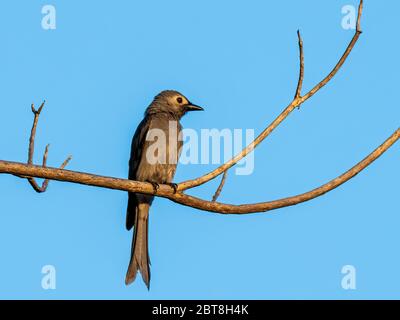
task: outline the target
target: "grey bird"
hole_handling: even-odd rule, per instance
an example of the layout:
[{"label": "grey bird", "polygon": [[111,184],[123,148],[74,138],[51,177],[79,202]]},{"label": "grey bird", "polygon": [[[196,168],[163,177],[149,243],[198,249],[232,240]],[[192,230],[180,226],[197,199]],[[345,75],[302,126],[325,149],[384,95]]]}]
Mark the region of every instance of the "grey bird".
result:
[{"label": "grey bird", "polygon": [[[129,179],[139,181],[150,182],[156,191],[159,184],[169,184],[175,189],[176,185],[172,183],[182,145],[181,133],[182,127],[179,121],[188,111],[199,111],[204,109],[192,103],[181,93],[171,90],[167,90],[159,93],[145,111],[144,118],[139,125],[132,140],[131,153],[129,164]],[[150,263],[148,249],[148,227],[149,209],[155,196],[136,193],[129,193],[126,220],[127,231],[134,227],[134,234],[132,242],[131,257],[125,280],[127,285],[134,281],[139,270],[148,289],[150,285]],[[163,135],[159,133],[164,133],[166,139],[160,139]],[[158,148],[154,147],[157,143]]]}]

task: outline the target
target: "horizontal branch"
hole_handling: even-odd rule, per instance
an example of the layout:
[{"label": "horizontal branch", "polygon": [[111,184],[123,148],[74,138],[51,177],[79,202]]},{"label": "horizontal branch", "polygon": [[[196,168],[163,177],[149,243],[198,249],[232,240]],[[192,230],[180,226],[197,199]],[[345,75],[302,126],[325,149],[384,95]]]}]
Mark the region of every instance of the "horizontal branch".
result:
[{"label": "horizontal branch", "polygon": [[236,205],[232,204],[227,204],[209,201],[187,195],[181,192],[174,193],[174,189],[168,185],[160,185],[156,193],[151,183],[122,179],[66,170],[5,161],[0,160],[0,173],[48,179],[111,189],[147,194],[151,194],[169,199],[177,203],[205,211],[227,214],[244,214],[262,212],[295,205],[318,197],[338,187],[358,174],[378,158],[392,146],[400,137],[400,127],[380,146],[363,160],[342,175],[315,189],[305,193],[294,196],[273,201],[251,204]]}]

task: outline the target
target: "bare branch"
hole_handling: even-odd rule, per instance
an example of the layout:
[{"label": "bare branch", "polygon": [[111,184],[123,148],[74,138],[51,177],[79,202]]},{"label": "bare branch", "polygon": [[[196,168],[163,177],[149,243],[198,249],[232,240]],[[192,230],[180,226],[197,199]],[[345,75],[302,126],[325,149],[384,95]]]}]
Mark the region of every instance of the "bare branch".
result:
[{"label": "bare branch", "polygon": [[[28,157],[28,164],[4,161],[0,160],[0,173],[11,174],[21,177],[27,178],[36,191],[42,192],[46,190],[49,180],[56,180],[130,192],[153,195],[163,197],[180,204],[206,211],[228,214],[244,214],[268,211],[298,204],[318,197],[338,187],[358,174],[378,158],[400,139],[400,128],[395,131],[384,143],[363,160],[342,175],[319,187],[308,192],[294,196],[273,201],[250,204],[237,205],[220,203],[216,202],[224,186],[228,170],[255,148],[259,144],[295,109],[316,93],[334,77],[346,60],[361,34],[360,22],[363,5],[362,0],[359,7],[356,32],[347,48],[339,61],[330,73],[319,83],[305,95],[301,96],[302,87],[304,76],[304,63],[303,44],[300,32],[298,32],[300,56],[300,73],[295,98],[289,105],[255,140],[232,159],[208,174],[193,180],[189,180],[178,185],[176,189],[168,185],[160,185],[156,191],[151,183],[142,182],[95,175],[86,173],[63,170],[71,158],[67,158],[59,169],[46,167],[49,146],[47,146],[43,156],[43,166],[33,166],[34,144],[37,124],[44,102],[37,111],[32,104],[32,111],[35,115],[31,133]],[[198,186],[224,173],[212,201],[208,201],[184,194],[183,190]],[[34,178],[41,178],[45,179],[41,187],[37,185]]]},{"label": "bare branch", "polygon": [[230,160],[212,171],[200,177],[182,182],[177,185],[177,190],[182,191],[199,186],[215,178],[236,164],[251,152],[267,137],[276,129],[281,122],[283,122],[294,109],[302,104],[310,98],[329,82],[338,72],[348,57],[358,40],[362,32],[361,31],[360,23],[363,6],[363,1],[361,0],[358,11],[357,24],[357,29],[351,41],[339,61],[330,73],[310,91],[302,97],[296,97],[272,123],[251,143],[238,154]]},{"label": "bare branch", "polygon": [[223,175],[221,179],[221,181],[212,199],[213,202],[215,202],[218,198],[220,196],[220,192],[221,193],[224,186],[226,180],[227,174],[228,171],[224,171]]},{"label": "bare branch", "polygon": [[342,175],[315,189],[305,193],[290,197],[273,201],[252,204],[234,205],[203,200],[180,192],[175,193],[173,188],[168,185],[160,185],[156,192],[150,183],[107,177],[72,171],[45,167],[13,162],[9,162],[0,160],[0,173],[34,177],[93,186],[124,191],[155,195],[169,199],[177,203],[205,211],[227,214],[245,214],[270,211],[276,209],[295,205],[318,197],[336,188],[349,180],[358,174],[377,159],[391,147],[394,143],[400,139],[400,127],[380,146],[363,160]]},{"label": "bare branch", "polygon": [[[32,127],[29,141],[28,156],[28,164],[31,165],[33,164],[34,149],[35,143],[35,139],[37,126],[40,114],[45,104],[45,101],[43,101],[38,110],[36,110],[33,103],[31,105],[31,109],[34,115],[34,118]],[[41,193],[46,191],[49,183],[48,179],[44,180],[41,186],[40,186],[33,177],[29,177],[19,176],[23,178],[26,178],[32,187],[36,192]],[[43,157],[42,167],[46,167],[49,148],[50,145],[48,144],[45,149]],[[72,157],[70,155],[63,163],[60,168],[64,169]]]}]

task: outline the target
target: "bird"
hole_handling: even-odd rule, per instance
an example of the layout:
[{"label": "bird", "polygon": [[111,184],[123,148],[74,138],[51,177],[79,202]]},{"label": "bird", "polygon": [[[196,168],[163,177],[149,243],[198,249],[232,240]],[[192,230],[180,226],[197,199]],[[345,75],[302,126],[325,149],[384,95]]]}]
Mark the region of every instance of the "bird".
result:
[{"label": "bird", "polygon": [[[185,114],[191,111],[203,111],[203,108],[191,102],[180,92],[173,90],[165,90],[156,95],[144,113],[144,117],[138,126],[132,139],[128,179],[152,183],[155,193],[159,184],[168,184],[176,190],[176,184],[172,183],[181,149],[183,143],[181,138],[182,128],[180,121]],[[130,260],[124,284],[128,285],[134,282],[139,271],[146,286],[150,290],[150,264],[148,242],[148,228],[149,210],[155,196],[129,192],[126,216],[126,227],[128,231],[134,228]],[[156,133],[160,134],[156,139],[152,136]],[[166,139],[161,139],[164,133]],[[158,148],[153,147],[158,142]]]}]

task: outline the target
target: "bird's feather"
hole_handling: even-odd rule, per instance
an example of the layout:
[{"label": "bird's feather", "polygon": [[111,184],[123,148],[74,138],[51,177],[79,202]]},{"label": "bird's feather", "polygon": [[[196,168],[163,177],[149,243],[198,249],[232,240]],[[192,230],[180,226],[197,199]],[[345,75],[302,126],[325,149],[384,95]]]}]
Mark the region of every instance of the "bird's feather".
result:
[{"label": "bird's feather", "polygon": [[[137,170],[141,160],[142,156],[142,151],[144,150],[144,146],[146,142],[146,136],[148,131],[151,124],[151,119],[144,118],[141,122],[137,128],[132,140],[131,149],[131,153],[129,163],[129,170],[128,179],[133,180],[137,180]],[[126,218],[126,227],[128,231],[134,226],[136,213],[137,209],[137,198],[135,193],[128,193],[128,202]]]}]

